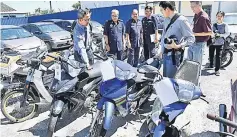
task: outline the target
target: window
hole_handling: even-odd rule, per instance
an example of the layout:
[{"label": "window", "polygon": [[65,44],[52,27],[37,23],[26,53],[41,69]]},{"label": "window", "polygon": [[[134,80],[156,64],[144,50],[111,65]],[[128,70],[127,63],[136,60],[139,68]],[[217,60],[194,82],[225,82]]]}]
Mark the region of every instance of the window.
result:
[{"label": "window", "polygon": [[54,32],[63,31],[63,29],[58,26],[54,24],[46,24],[42,25],[39,25],[40,30],[45,33],[49,33]]},{"label": "window", "polygon": [[35,31],[40,31],[36,26],[32,25],[30,25],[31,31],[33,33],[37,32]]},{"label": "window", "polygon": [[27,26],[22,26],[23,28],[30,32],[31,32],[30,26],[26,25]]},{"label": "window", "polygon": [[22,28],[9,28],[5,29],[1,29],[1,40],[8,40],[17,39],[29,37],[32,37],[33,35],[24,29]]},{"label": "window", "polygon": [[62,28],[63,27],[62,22],[55,22],[55,24]]},{"label": "window", "polygon": [[226,15],[224,18],[224,22],[230,25],[237,25],[237,14],[235,15]]}]

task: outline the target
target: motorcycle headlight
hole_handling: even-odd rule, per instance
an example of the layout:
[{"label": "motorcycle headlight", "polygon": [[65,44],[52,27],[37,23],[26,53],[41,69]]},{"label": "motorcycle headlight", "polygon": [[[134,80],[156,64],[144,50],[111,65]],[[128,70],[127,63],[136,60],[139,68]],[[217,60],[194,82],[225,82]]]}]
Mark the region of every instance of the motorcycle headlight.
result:
[{"label": "motorcycle headlight", "polygon": [[181,102],[186,102],[184,103],[188,102],[187,103],[195,99],[198,99],[201,95],[202,94],[201,90],[198,86],[194,86],[196,85],[192,83],[184,80],[178,80],[177,79],[176,84],[178,84],[178,97]]},{"label": "motorcycle headlight", "polygon": [[136,75],[134,72],[126,71],[121,70],[120,68],[116,67],[115,73],[117,78],[121,80],[128,80],[134,78]]}]

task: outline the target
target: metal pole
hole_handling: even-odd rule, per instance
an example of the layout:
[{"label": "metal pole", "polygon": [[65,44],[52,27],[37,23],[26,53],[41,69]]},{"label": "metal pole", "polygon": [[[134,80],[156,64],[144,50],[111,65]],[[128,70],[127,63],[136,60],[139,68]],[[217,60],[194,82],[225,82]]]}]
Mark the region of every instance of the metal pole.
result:
[{"label": "metal pole", "polygon": [[218,11],[222,10],[221,9],[221,1],[219,1],[218,6]]},{"label": "metal pole", "polygon": [[52,13],[52,5],[51,1],[49,1],[50,5],[50,13]]},{"label": "metal pole", "polygon": [[179,1],[179,7],[178,12],[181,13],[181,1]]}]

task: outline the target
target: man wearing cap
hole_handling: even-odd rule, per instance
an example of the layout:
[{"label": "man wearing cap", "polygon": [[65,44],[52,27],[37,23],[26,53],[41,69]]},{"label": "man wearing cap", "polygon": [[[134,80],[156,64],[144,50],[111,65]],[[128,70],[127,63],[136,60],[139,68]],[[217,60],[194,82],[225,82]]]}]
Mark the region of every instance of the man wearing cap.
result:
[{"label": "man wearing cap", "polygon": [[151,15],[153,10],[151,6],[146,6],[145,9],[145,16],[147,16],[142,19],[143,34],[144,44],[144,52],[145,60],[146,60],[154,56],[155,54],[154,47],[155,49],[155,44],[158,43],[159,38],[158,33],[158,22],[157,18]]},{"label": "man wearing cap", "polygon": [[126,38],[128,42],[128,45],[129,53],[127,62],[131,65],[135,67],[137,67],[138,63],[139,56],[140,50],[140,46],[142,42],[142,24],[141,20],[138,19],[138,10],[136,9],[134,9],[132,13],[132,19],[128,20],[126,24]]},{"label": "man wearing cap", "polygon": [[119,19],[119,11],[117,10],[112,10],[111,15],[112,19],[107,21],[106,20],[104,31],[105,43],[107,51],[111,54],[117,55],[117,59],[120,60],[122,60],[122,52],[125,48],[125,26],[123,22]]},{"label": "man wearing cap", "polygon": [[89,9],[84,10],[80,9],[78,13],[78,18],[77,22],[73,31],[74,51],[74,55],[75,59],[82,63],[86,64],[87,69],[92,69],[91,65],[93,64],[93,55],[91,49],[91,48],[89,45],[90,41],[89,40],[90,35],[89,31],[90,31],[88,28],[91,14]]}]

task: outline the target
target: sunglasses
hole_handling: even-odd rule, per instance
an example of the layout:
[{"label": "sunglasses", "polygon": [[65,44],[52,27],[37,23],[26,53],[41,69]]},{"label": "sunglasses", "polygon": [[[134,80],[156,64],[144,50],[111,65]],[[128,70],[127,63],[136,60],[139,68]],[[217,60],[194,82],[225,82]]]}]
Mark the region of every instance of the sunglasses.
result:
[{"label": "sunglasses", "polygon": [[118,15],[110,15],[113,17],[118,17]]}]

